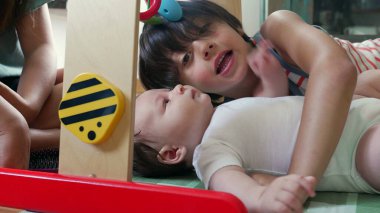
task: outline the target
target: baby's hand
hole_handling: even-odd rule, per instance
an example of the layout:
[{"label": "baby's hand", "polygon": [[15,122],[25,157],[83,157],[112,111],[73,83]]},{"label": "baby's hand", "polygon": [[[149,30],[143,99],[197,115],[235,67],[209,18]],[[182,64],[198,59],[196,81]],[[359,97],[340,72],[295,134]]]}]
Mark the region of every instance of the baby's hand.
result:
[{"label": "baby's hand", "polygon": [[307,197],[314,197],[315,195],[314,188],[317,182],[315,178],[311,176],[304,177],[299,175],[292,174],[275,179],[271,184],[267,186],[260,196],[258,202],[258,210],[264,212],[303,212],[303,204]]},{"label": "baby's hand", "polygon": [[268,175],[270,174],[258,173],[255,173],[251,174],[251,177],[257,182],[261,185],[263,186],[267,186],[271,184],[277,177],[278,179],[278,176]]}]

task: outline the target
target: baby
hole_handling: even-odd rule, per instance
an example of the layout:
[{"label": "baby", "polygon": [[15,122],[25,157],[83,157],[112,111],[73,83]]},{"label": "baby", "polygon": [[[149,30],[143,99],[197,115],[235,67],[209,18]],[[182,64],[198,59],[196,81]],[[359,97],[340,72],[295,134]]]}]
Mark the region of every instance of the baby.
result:
[{"label": "baby", "polygon": [[[249,210],[274,211],[288,210],[295,211],[302,210],[303,200],[297,195],[302,194],[313,196],[316,180],[312,177],[305,177],[297,175],[287,175],[297,134],[303,106],[304,97],[252,98],[243,98],[223,104],[214,109],[209,96],[190,86],[177,85],[173,90],[161,89],[146,91],[137,98],[136,105],[135,144],[135,170],[147,176],[164,176],[182,172],[194,166],[197,174],[208,189],[230,192],[240,198]],[[379,193],[380,187],[380,170],[375,162],[380,162],[380,156],[375,153],[380,151],[380,145],[377,141],[380,137],[380,100],[372,98],[364,98],[352,101],[348,119],[343,134],[336,150],[327,168],[318,185],[316,190],[329,191]],[[281,176],[267,186],[261,186],[257,181],[250,177],[250,172],[262,172]]]}]

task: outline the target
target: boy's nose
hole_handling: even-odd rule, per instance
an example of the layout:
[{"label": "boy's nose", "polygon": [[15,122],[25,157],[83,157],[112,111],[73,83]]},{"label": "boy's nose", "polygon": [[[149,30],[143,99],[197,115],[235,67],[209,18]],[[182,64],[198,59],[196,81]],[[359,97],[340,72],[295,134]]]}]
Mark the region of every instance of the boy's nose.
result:
[{"label": "boy's nose", "polygon": [[214,48],[214,44],[212,43],[206,43],[204,47],[204,51],[203,56],[204,54],[204,59],[208,60],[209,59],[210,59],[213,53]]}]

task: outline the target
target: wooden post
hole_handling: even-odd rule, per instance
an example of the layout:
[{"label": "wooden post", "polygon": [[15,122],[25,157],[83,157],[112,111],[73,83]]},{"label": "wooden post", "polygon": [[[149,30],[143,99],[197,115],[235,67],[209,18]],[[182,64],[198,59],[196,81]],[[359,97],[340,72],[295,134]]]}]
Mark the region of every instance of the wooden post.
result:
[{"label": "wooden post", "polygon": [[68,2],[68,11],[67,30],[64,83],[64,94],[72,81],[78,74],[89,72],[98,74],[120,89],[126,98],[125,111],[111,137],[103,143],[95,145],[83,143],[62,125],[61,132],[59,167],[59,174],[104,178],[131,181],[132,171],[132,142],[134,117],[135,85],[137,61],[138,17],[140,4],[138,0],[74,0]]}]

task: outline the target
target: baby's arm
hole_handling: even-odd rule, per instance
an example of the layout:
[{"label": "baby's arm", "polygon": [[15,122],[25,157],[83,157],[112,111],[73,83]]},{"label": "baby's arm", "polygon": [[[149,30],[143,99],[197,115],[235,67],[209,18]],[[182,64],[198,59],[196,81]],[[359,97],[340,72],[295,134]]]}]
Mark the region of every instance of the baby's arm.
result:
[{"label": "baby's arm", "polygon": [[236,196],[242,201],[247,208],[249,212],[302,212],[303,206],[304,198],[308,196],[314,196],[314,186],[316,182],[316,178],[309,177],[305,178],[298,175],[289,175],[277,178],[269,186],[262,186],[246,174],[242,168],[237,166],[227,166],[217,171],[211,178],[209,188],[213,190],[222,191],[234,194]]}]

